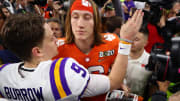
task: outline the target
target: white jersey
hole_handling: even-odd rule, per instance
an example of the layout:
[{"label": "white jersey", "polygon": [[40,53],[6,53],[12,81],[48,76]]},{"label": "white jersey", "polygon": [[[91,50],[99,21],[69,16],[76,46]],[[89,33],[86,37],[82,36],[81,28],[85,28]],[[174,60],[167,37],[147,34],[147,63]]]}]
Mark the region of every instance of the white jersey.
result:
[{"label": "white jersey", "polygon": [[22,63],[7,64],[0,67],[0,95],[5,98],[7,98],[14,101],[14,100],[23,101],[58,101],[77,101],[83,93],[87,85],[90,78],[90,76],[87,70],[81,65],[71,58],[60,58],[54,61],[48,60],[50,61],[41,62],[35,70],[35,71],[28,75],[24,77],[20,75],[19,71],[19,67]]}]

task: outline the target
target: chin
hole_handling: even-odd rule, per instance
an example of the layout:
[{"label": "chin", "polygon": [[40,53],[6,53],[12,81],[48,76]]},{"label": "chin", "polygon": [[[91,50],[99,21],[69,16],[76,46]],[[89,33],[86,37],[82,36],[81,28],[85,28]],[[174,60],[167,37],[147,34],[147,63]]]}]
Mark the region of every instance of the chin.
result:
[{"label": "chin", "polygon": [[83,41],[88,39],[81,37],[79,37],[75,39],[79,40]]},{"label": "chin", "polygon": [[136,52],[136,49],[131,48],[131,52]]}]

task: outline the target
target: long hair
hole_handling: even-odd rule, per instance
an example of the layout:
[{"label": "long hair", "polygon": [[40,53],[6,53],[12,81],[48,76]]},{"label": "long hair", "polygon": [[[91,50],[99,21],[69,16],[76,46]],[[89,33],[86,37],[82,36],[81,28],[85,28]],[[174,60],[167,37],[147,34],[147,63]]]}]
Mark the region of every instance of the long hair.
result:
[{"label": "long hair", "polygon": [[[98,45],[102,43],[103,43],[101,33],[100,35],[101,29],[101,21],[97,5],[91,0],[88,0],[91,4],[93,8],[93,12],[94,26],[93,30],[95,31],[93,31],[94,35],[94,41],[93,45]],[[66,25],[65,28],[66,39],[66,43],[67,43],[69,44],[74,42],[74,38],[75,38],[72,31],[71,20],[71,15],[70,10],[72,6],[72,4],[73,4],[75,0],[73,0],[71,3],[70,7],[67,13],[65,25]]]}]

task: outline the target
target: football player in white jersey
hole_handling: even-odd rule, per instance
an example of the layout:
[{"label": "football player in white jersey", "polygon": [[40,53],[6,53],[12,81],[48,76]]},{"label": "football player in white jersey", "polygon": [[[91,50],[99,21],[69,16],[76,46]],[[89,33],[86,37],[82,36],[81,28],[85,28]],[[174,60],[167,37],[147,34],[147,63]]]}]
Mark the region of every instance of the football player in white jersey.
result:
[{"label": "football player in white jersey", "polygon": [[[60,58],[53,61],[49,60],[57,54],[57,50],[56,39],[53,35],[53,33],[48,25],[41,16],[33,14],[24,14],[14,15],[10,16],[4,24],[1,35],[3,42],[8,49],[12,51],[19,57],[24,61],[19,63],[9,64],[5,64],[0,67],[0,96],[11,100],[26,101],[52,101],[56,100],[61,101],[78,101],[82,97],[94,96],[100,94],[106,93],[107,91],[119,88],[123,81],[126,71],[127,61],[128,55],[130,51],[131,45],[131,41],[136,33],[137,33],[142,22],[143,13],[139,9],[134,15],[127,23],[122,26],[121,31],[121,36],[122,40],[119,44],[119,49],[117,57],[112,69],[111,73],[107,76],[93,74],[89,74],[87,70],[81,65],[72,58]],[[83,4],[88,2],[86,0],[82,0]]]}]

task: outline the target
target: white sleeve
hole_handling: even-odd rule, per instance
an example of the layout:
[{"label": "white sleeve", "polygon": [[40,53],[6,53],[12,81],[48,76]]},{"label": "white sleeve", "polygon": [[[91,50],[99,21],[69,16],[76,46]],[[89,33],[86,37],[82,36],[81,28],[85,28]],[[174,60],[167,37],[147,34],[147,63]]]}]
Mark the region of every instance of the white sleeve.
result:
[{"label": "white sleeve", "polygon": [[108,76],[103,75],[91,74],[90,75],[90,80],[86,89],[82,96],[83,97],[87,97],[94,96],[106,93],[107,92],[110,90],[110,81],[108,77]]},{"label": "white sleeve", "polygon": [[0,101],[8,101],[8,99],[0,98]]}]

